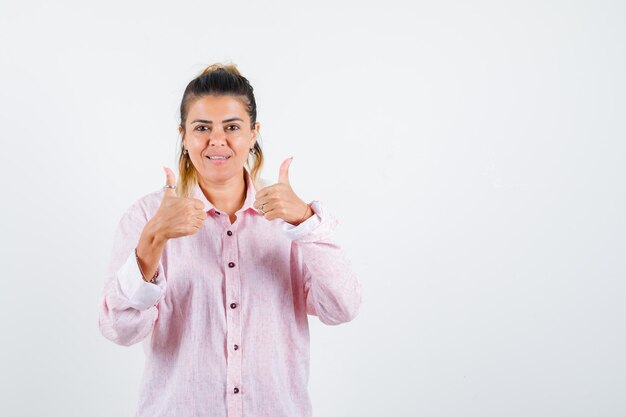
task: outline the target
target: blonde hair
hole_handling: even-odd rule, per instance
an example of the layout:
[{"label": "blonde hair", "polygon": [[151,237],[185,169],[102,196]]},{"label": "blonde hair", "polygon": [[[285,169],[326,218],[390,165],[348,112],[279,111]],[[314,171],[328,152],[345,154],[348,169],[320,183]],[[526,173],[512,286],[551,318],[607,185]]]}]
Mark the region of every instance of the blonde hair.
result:
[{"label": "blonde hair", "polygon": [[[214,63],[206,68],[186,86],[180,106],[180,127],[185,133],[185,124],[189,108],[192,102],[206,95],[224,95],[236,97],[242,101],[250,118],[251,128],[255,128],[257,113],[256,102],[254,96],[253,88],[245,77],[241,75],[235,64]],[[181,146],[179,150],[179,167],[178,184],[176,190],[178,197],[189,197],[192,190],[198,182],[197,171],[193,165],[188,154],[183,153],[184,144],[181,140]],[[264,160],[263,152],[258,139],[250,151],[244,166],[250,173],[254,184],[262,183],[259,177],[263,166]]]}]

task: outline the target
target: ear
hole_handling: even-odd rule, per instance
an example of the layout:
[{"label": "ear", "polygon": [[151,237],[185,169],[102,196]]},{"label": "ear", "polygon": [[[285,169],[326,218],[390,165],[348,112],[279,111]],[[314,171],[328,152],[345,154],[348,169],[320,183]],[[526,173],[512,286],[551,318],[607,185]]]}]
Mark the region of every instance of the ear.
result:
[{"label": "ear", "polygon": [[250,141],[249,146],[249,148],[255,147],[254,146],[257,140],[257,138],[260,133],[260,128],[261,126],[259,122],[255,122],[255,124],[253,130],[252,129],[253,134]]}]

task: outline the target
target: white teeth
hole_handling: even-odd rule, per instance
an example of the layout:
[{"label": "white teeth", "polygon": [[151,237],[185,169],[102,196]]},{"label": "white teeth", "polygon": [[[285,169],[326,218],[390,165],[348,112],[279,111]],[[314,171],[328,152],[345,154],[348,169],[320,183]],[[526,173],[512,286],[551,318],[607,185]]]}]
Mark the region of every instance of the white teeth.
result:
[{"label": "white teeth", "polygon": [[210,156],[207,158],[212,159],[228,159],[228,156]]}]

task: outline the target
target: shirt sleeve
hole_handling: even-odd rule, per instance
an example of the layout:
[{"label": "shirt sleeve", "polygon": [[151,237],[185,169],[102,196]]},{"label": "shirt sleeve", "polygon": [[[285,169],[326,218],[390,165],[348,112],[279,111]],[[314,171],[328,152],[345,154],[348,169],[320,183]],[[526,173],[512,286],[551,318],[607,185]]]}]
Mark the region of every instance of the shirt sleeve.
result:
[{"label": "shirt sleeve", "polygon": [[117,344],[125,346],[129,346],[144,340],[151,332],[158,315],[158,303],[163,298],[166,288],[166,279],[161,259],[158,265],[159,274],[154,284],[144,281],[137,263],[134,250],[138,242],[147,220],[138,204],[134,204],[122,217],[118,224],[107,271],[103,293],[99,305],[99,328],[102,335]]},{"label": "shirt sleeve", "polygon": [[301,275],[306,302],[306,309],[308,314],[317,316],[321,322],[330,325],[335,325],[350,321],[355,318],[360,309],[361,301],[361,284],[355,275],[351,263],[338,243],[332,239],[332,234],[338,223],[337,219],[332,216],[319,201],[313,201],[310,206],[316,214],[297,226],[289,225],[283,226],[285,232],[292,241],[292,247],[293,253],[301,267]]}]

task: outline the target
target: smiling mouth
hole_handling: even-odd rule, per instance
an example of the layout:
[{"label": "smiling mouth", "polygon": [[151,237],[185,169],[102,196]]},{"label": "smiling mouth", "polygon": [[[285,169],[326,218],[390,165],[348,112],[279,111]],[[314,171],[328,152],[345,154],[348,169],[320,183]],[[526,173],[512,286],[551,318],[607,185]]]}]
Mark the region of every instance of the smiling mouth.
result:
[{"label": "smiling mouth", "polygon": [[207,156],[208,159],[213,160],[226,160],[230,158],[230,156]]}]

